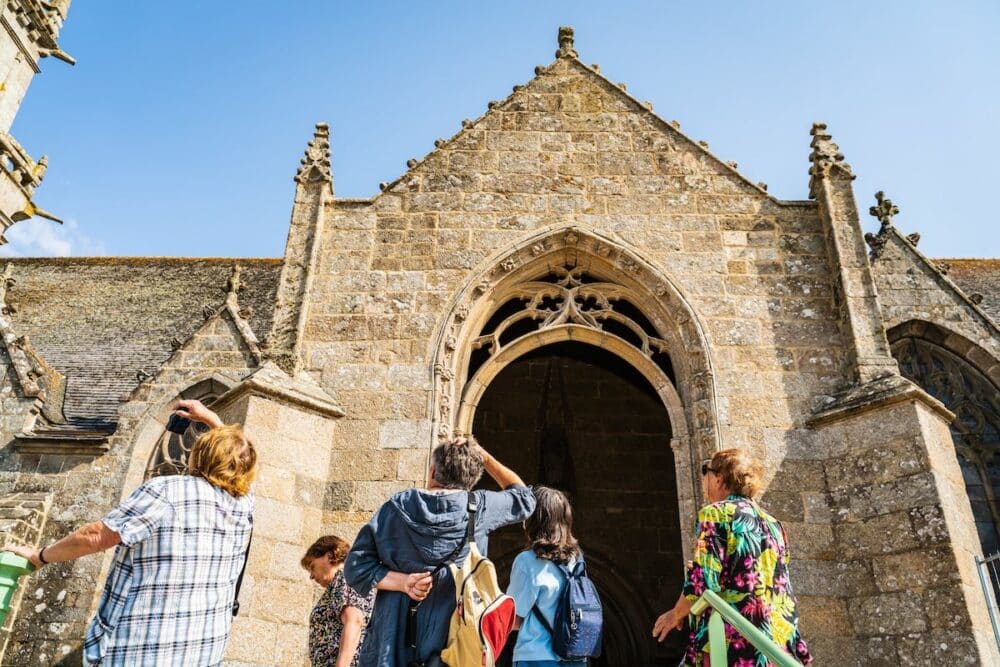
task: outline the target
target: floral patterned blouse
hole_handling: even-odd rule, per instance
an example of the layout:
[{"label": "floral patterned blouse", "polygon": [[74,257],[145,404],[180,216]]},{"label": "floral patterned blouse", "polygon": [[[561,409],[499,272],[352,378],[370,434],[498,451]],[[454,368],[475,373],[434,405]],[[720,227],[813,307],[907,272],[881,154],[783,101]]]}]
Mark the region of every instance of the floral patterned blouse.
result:
[{"label": "floral patterned blouse", "polygon": [[[781,524],[749,498],[729,495],[725,500],[703,507],[697,517],[694,560],[684,586],[684,595],[693,602],[707,589],[713,590],[800,662],[806,664],[812,661],[807,645],[799,634],[796,602],[789,579],[787,545],[785,534]],[[765,667],[773,664],[726,623],[727,664],[736,667]],[[698,619],[691,630],[684,667],[701,667],[708,652],[708,611]]]},{"label": "floral patterned blouse", "polygon": [[[310,616],[309,639],[309,650],[312,667],[333,667],[338,657],[343,626],[341,616],[343,609],[349,606],[359,609],[364,615],[366,626],[371,616],[376,592],[374,587],[368,597],[362,597],[346,583],[342,570],[339,570],[314,607]],[[358,663],[357,652],[351,664],[355,667]],[[362,634],[358,647],[363,643],[365,629]]]}]

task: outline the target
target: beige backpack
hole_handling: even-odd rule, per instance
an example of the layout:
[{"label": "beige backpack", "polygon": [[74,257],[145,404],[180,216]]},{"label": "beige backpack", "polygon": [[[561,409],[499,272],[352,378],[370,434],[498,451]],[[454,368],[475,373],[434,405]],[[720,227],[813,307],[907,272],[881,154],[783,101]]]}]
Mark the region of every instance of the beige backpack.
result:
[{"label": "beige backpack", "polygon": [[491,561],[480,554],[474,540],[476,504],[475,495],[470,493],[469,504],[469,527],[466,540],[469,545],[469,553],[461,565],[449,564],[456,591],[456,609],[451,618],[448,642],[441,655],[442,661],[450,667],[494,667],[512,629],[515,618],[515,607],[513,599],[503,593],[498,584],[495,568]]}]

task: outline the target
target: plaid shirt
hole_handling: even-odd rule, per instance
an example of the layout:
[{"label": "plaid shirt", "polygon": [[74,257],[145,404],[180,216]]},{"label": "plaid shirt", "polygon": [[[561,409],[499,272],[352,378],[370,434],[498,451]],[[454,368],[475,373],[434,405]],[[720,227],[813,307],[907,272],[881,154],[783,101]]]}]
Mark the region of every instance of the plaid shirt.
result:
[{"label": "plaid shirt", "polygon": [[189,476],[163,476],[150,479],[102,521],[121,536],[96,615],[89,628],[85,643],[85,659],[100,666],[141,665],[204,667],[221,663],[230,631],[235,584],[242,567],[252,522],[253,496],[237,498],[201,479]]}]

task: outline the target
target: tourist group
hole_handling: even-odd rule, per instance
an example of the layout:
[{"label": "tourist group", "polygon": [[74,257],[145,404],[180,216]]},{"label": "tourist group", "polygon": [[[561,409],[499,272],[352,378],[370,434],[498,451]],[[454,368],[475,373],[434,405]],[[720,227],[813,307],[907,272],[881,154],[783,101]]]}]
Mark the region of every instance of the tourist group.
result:
[{"label": "tourist group", "polygon": [[[390,497],[351,543],[333,534],[321,537],[305,549],[300,565],[323,591],[311,614],[308,651],[313,666],[359,667],[492,667],[506,647],[515,667],[580,667],[600,656],[603,622],[599,591],[587,576],[585,555],[573,533],[571,501],[558,489],[526,486],[520,477],[468,436],[441,444],[432,451],[427,487],[404,490]],[[254,503],[251,486],[257,467],[256,450],[239,425],[225,425],[217,415],[197,401],[180,401],[173,407],[178,418],[201,422],[210,428],[192,446],[185,475],[152,477],[107,515],[42,548],[10,547],[38,568],[115,548],[113,563],[85,640],[84,659],[89,666],[150,665],[203,667],[222,664],[252,542]],[[796,603],[789,575],[787,540],[780,523],[758,505],[762,467],[741,450],[718,451],[700,467],[705,505],[697,514],[693,555],[675,605],[657,619],[650,634],[661,642],[673,630],[689,629],[683,666],[709,665],[707,618],[689,619],[691,603],[711,589],[804,665],[812,659],[799,631]],[[504,526],[521,523],[526,548],[514,559],[506,591],[501,590],[487,549],[490,533]],[[727,665],[750,667],[771,665],[742,635],[726,625]],[[484,472],[495,481],[500,491],[475,489]]]}]

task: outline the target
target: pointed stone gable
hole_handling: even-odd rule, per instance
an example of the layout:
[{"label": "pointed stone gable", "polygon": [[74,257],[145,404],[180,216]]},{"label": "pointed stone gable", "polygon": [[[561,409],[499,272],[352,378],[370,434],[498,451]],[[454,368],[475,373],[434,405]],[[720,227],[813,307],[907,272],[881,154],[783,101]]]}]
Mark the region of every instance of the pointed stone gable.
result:
[{"label": "pointed stone gable", "polygon": [[[482,210],[490,210],[491,194],[504,195],[551,193],[566,196],[566,211],[597,213],[621,211],[660,212],[662,208],[655,195],[694,190],[756,194],[763,200],[769,199],[763,185],[754,184],[737,172],[734,163],[724,162],[711,153],[706,142],[695,142],[680,131],[678,123],[665,121],[652,113],[651,106],[628,96],[624,84],[611,83],[596,70],[571,57],[563,57],[546,67],[536,68],[536,76],[525,85],[514,86],[514,92],[502,102],[490,102],[488,111],[478,119],[463,121],[461,130],[449,139],[435,141],[435,150],[420,161],[409,161],[410,170],[394,182],[381,185],[384,194],[419,194],[410,198],[420,207],[434,208],[443,193],[480,192],[486,196],[475,198]],[[712,209],[711,201],[697,201],[673,202],[672,211]],[[631,208],[619,201],[625,193],[636,189],[648,199]]]}]

